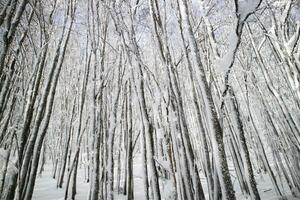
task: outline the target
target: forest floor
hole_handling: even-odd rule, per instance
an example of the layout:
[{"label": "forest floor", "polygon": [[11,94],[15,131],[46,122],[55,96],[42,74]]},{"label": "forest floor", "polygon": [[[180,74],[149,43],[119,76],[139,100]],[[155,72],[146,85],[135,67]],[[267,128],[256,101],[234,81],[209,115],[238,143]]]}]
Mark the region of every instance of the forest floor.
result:
[{"label": "forest floor", "polygon": [[[52,178],[52,165],[46,164],[42,176],[38,177],[35,186],[33,197],[34,200],[63,200],[65,192],[65,187],[61,188],[56,188],[56,180]],[[275,200],[279,199],[276,195],[269,178],[267,175],[256,175],[256,179],[258,183],[258,186],[261,197],[262,200]],[[142,163],[140,159],[135,159],[134,168],[134,183],[135,199],[140,200],[145,199],[144,193],[142,167],[139,163]],[[78,171],[77,186],[77,192],[76,199],[81,200],[86,200],[88,196],[89,189],[90,183],[86,182],[84,170],[82,166]],[[169,181],[164,183],[160,182],[162,187],[162,193],[163,199],[170,199],[171,193],[171,185]],[[239,188],[237,179],[233,175],[233,181],[235,186],[237,198],[239,200],[246,200],[247,198],[241,192]],[[120,200],[125,199],[125,196],[116,193],[115,198],[116,200]],[[291,196],[287,196],[286,200],[300,200],[299,198],[295,198]],[[284,191],[288,194],[291,192],[286,189]],[[206,190],[206,186],[207,185],[203,184],[204,190]],[[205,177],[201,177],[202,180]],[[201,181],[204,183],[206,181]],[[282,185],[279,187],[283,187]]]}]

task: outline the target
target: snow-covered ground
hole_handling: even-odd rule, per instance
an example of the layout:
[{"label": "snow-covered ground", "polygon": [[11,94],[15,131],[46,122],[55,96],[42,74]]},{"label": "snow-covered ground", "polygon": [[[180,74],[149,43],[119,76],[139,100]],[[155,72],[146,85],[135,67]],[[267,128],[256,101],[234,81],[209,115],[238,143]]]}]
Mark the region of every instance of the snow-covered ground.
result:
[{"label": "snow-covered ground", "polygon": [[[65,183],[62,188],[56,188],[57,180],[52,178],[53,171],[52,170],[52,166],[50,163],[45,165],[44,171],[42,175],[37,178],[33,195],[33,200],[63,200],[65,192]],[[145,199],[144,190],[143,179],[142,160],[139,154],[134,160],[133,168],[134,178],[134,193],[135,199],[140,200]],[[265,174],[256,174],[256,178],[258,185],[259,192],[262,200],[277,200],[279,199],[276,195],[271,182],[269,176]],[[83,168],[79,168],[78,172],[77,185],[77,192],[76,199],[81,200],[87,200],[90,184],[86,182],[85,177],[85,173]],[[162,194],[163,199],[171,199],[170,196],[172,196],[172,187],[170,181],[160,182]],[[232,180],[235,187],[237,199],[242,200],[251,199],[244,196],[241,192],[238,185],[238,181],[235,177],[235,174],[232,174]],[[280,183],[280,186],[285,194],[291,194],[287,187],[286,183]],[[207,186],[203,174],[199,174],[201,175],[201,181],[205,192],[207,190]],[[121,200],[126,199],[124,195],[116,193],[115,198],[117,200]],[[2,148],[0,149],[1,157],[0,161],[4,161],[5,155],[6,155]],[[296,198],[288,195],[286,199],[289,200],[300,200],[300,198]],[[231,162],[229,162],[229,167],[231,172],[234,172],[233,167]]]},{"label": "snow-covered ground", "polygon": [[[33,200],[63,200],[65,192],[65,182],[62,188],[56,188],[57,180],[52,178],[52,165],[46,165],[42,176],[38,177],[36,181],[33,197]],[[134,196],[136,200],[141,200],[145,199],[143,182],[142,165],[139,163],[142,163],[141,159],[139,156],[135,161],[134,166],[133,164],[134,170],[133,169],[134,177]],[[81,200],[86,200],[88,196],[89,189],[90,183],[86,183],[84,176],[84,170],[80,167],[78,171],[77,186],[77,192],[76,199]],[[162,184],[162,190],[163,196],[168,196],[170,191],[169,186],[171,184]],[[115,197],[116,200],[120,200],[125,199],[124,195],[116,194]],[[65,179],[66,181],[66,176]]]},{"label": "snow-covered ground", "polygon": [[[65,188],[56,188],[56,180],[52,178],[52,165],[46,165],[42,176],[37,178],[35,189],[34,188],[33,200],[63,200],[64,196]],[[142,168],[141,161],[140,157],[133,159],[135,160],[133,174],[134,172],[134,185],[135,199],[140,200],[145,199],[144,193]],[[279,199],[276,195],[269,178],[267,175],[257,175],[256,178],[258,185],[259,190],[262,200],[275,200]],[[78,171],[77,188],[77,192],[76,199],[81,200],[86,200],[88,196],[89,187],[89,183],[85,182],[84,174],[84,170],[80,167]],[[166,182],[161,185],[162,189],[162,193],[163,199],[170,199],[171,189],[170,182]],[[251,199],[246,197],[240,192],[237,179],[233,175],[232,179],[235,186],[237,198],[238,200],[242,200]],[[122,195],[115,194],[115,200],[121,200],[126,198]],[[300,200],[300,198],[295,198],[291,196],[287,196],[287,200]],[[206,187],[205,181],[202,175],[201,178],[203,185],[205,191]],[[285,191],[288,195],[289,192],[285,187]]]},{"label": "snow-covered ground", "polygon": [[[63,200],[64,198],[65,191],[65,187],[61,188],[57,188],[56,186],[57,184],[57,180],[52,178],[52,166],[48,165],[45,166],[45,170],[42,175],[42,176],[37,178],[34,190],[33,196],[33,200]],[[84,179],[84,173],[82,169],[79,169],[78,174],[77,182],[78,184],[77,191],[78,191],[77,195],[77,199],[83,200],[87,199],[87,197],[89,189],[89,183],[86,183]]]}]

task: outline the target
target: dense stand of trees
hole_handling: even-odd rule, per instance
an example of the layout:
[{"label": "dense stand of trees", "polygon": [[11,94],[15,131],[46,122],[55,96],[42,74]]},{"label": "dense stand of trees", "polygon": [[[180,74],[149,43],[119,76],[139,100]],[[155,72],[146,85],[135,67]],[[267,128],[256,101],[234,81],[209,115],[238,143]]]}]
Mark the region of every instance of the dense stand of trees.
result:
[{"label": "dense stand of trees", "polygon": [[[220,199],[234,200],[243,195],[256,200],[261,199],[262,193],[258,185],[262,175],[271,182],[270,187],[278,197],[294,196],[300,198],[300,8],[298,0],[230,0],[226,1],[208,0],[172,0],[168,1],[150,0],[52,0],[1,0],[0,5],[0,190],[0,199],[29,200],[33,197],[37,176],[42,174],[45,168],[51,166],[58,188],[64,188],[64,199],[76,199],[78,183],[78,173],[84,171],[85,181],[89,183],[88,200],[114,199],[117,194],[129,200],[135,199],[137,195],[146,199],[185,199],[189,200]],[[137,184],[143,183],[144,191],[136,190]],[[141,181],[136,178],[137,173],[142,177]]]}]

